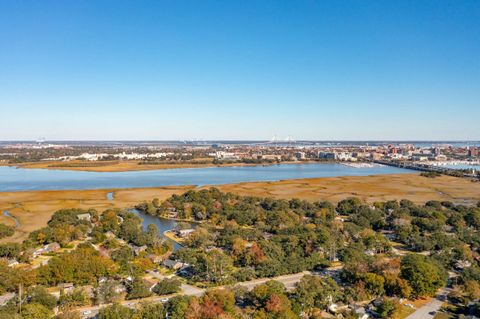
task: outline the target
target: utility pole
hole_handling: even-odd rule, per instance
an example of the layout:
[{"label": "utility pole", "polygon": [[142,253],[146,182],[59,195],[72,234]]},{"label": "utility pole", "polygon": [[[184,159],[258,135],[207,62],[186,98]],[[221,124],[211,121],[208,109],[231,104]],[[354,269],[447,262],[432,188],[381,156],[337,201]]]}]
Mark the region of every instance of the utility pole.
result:
[{"label": "utility pole", "polygon": [[21,316],[22,310],[22,303],[23,299],[22,301],[23,287],[23,283],[19,283],[18,287],[19,303],[19,312]]}]

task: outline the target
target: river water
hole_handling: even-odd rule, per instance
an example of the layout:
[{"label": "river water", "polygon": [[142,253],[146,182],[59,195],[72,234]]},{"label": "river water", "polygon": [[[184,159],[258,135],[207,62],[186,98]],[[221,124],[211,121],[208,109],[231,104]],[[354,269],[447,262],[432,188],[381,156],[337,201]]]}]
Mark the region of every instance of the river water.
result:
[{"label": "river water", "polygon": [[0,168],[0,192],[9,191],[44,190],[74,190],[116,188],[133,188],[188,185],[208,185],[263,181],[272,181],[290,179],[345,176],[357,176],[410,173],[414,171],[388,166],[380,166],[356,168],[338,164],[277,164],[279,165],[194,168],[190,168],[121,172],[91,172],[39,169],[24,169],[4,166]]},{"label": "river water", "polygon": [[[169,239],[163,235],[165,231],[175,229],[179,222],[169,219],[162,218],[146,214],[139,211],[135,209],[130,210],[144,221],[142,223],[143,230],[147,229],[148,225],[153,224],[157,226],[160,235],[173,243],[174,247],[174,251],[182,247],[181,245]],[[181,222],[184,224],[189,225],[189,227],[193,228],[197,227],[195,223],[191,223]]]},{"label": "river water", "polygon": [[14,220],[17,228],[21,226],[21,224],[18,219],[14,216],[10,214],[11,213],[7,211],[3,211],[3,215]]}]

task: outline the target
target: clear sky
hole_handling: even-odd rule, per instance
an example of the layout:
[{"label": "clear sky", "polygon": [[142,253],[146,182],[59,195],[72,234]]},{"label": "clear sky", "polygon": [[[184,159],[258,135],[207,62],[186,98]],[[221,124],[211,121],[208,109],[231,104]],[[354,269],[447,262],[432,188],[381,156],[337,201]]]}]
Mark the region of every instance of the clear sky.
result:
[{"label": "clear sky", "polygon": [[0,4],[0,140],[23,139],[148,139],[152,140],[195,139],[269,139],[273,136],[323,140],[402,139],[416,140],[425,139],[480,139],[480,1],[399,0],[395,1],[319,1],[243,0],[239,1],[179,0],[42,1],[2,0]]}]

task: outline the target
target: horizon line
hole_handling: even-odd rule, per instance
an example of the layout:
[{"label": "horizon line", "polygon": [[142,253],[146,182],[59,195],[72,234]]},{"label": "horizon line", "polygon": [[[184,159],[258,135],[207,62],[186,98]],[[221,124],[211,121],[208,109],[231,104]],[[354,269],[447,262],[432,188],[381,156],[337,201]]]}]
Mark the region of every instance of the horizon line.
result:
[{"label": "horizon line", "polygon": [[[0,140],[0,143],[11,142],[33,142],[37,143],[56,142],[269,142],[273,140],[269,139],[168,139],[164,140],[158,139],[47,139],[40,141],[32,139],[10,139],[6,140]],[[273,142],[284,143],[307,142],[480,142],[480,139],[405,139],[307,139],[285,140],[280,139]]]}]

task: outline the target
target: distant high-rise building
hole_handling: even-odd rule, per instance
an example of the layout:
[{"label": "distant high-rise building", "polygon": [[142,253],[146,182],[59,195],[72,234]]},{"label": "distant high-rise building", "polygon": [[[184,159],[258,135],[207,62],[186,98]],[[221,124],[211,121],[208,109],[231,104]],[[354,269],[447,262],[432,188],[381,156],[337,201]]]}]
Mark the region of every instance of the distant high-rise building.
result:
[{"label": "distant high-rise building", "polygon": [[473,157],[477,157],[479,153],[479,150],[475,147],[470,147],[468,151],[468,156]]}]

